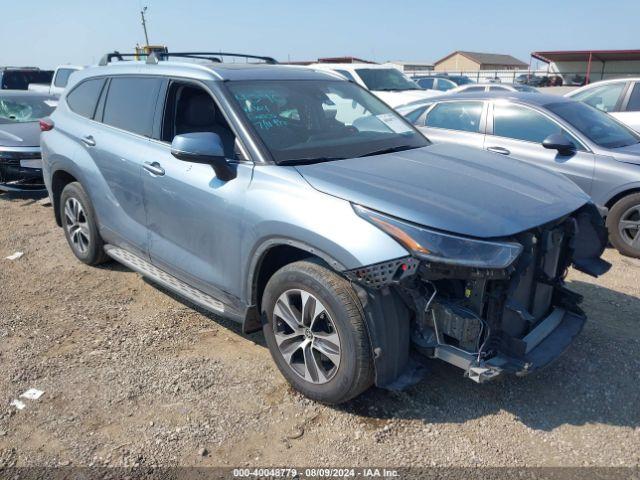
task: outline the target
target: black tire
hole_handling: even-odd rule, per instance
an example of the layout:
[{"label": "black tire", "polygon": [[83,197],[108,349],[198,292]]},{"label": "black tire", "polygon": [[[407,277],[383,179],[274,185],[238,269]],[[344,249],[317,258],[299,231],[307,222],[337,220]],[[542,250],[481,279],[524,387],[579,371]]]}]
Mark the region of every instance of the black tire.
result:
[{"label": "black tire", "polygon": [[[621,231],[621,221],[632,219],[637,221],[640,220],[640,193],[635,193],[624,197],[616,202],[609,212],[606,222],[609,233],[609,238],[612,245],[622,254],[631,257],[640,258],[640,230],[634,229],[626,229],[624,235]],[[634,246],[630,242],[631,238],[635,234],[636,242]],[[635,212],[630,212],[635,208],[639,209]]]},{"label": "black tire", "polygon": [[[281,268],[270,279],[265,288],[262,303],[262,312],[266,319],[263,330],[267,345],[279,370],[294,388],[311,399],[328,404],[338,404],[352,399],[371,386],[373,382],[373,367],[370,343],[366,327],[362,306],[355,292],[348,281],[319,262],[309,261],[299,261]],[[332,377],[325,383],[317,384],[305,379],[288,364],[278,346],[274,331],[274,309],[279,298],[286,292],[299,289],[309,293],[323,304],[339,337],[340,348],[339,365],[334,369]]]},{"label": "black tire", "polygon": [[[63,190],[60,197],[60,201],[58,206],[63,229],[68,243],[75,256],[82,262],[88,265],[97,265],[109,260],[104,250],[104,243],[99,233],[97,225],[95,213],[92,205],[86,192],[80,183],[73,182],[66,185]],[[73,206],[75,201],[81,208],[79,218],[82,222],[84,231],[88,232],[88,235],[82,235],[82,245],[78,244],[77,236],[73,235],[76,241],[72,240],[72,230],[76,231],[72,226],[73,222],[64,210],[69,206]]]}]

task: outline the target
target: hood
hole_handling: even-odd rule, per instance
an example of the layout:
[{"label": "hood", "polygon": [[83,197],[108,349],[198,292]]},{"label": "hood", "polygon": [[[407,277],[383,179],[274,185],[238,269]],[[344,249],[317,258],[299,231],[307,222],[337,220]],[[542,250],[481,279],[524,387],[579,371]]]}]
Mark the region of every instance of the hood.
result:
[{"label": "hood", "polygon": [[9,147],[37,147],[40,143],[40,129],[39,124],[36,120],[35,122],[0,124],[0,146]]},{"label": "hood", "polygon": [[518,233],[561,217],[574,211],[589,201],[589,197],[566,177],[498,154],[461,146],[440,144],[396,153],[321,163],[296,167],[303,177],[317,190],[417,224],[458,234],[480,238],[503,237]]},{"label": "hood", "polygon": [[620,148],[609,149],[609,151],[613,157],[617,160],[625,163],[629,163],[633,164],[640,165],[640,143]]},{"label": "hood", "polygon": [[407,90],[403,91],[371,91],[377,96],[391,107],[395,107],[419,100],[425,99],[441,95],[442,93],[435,90]]}]

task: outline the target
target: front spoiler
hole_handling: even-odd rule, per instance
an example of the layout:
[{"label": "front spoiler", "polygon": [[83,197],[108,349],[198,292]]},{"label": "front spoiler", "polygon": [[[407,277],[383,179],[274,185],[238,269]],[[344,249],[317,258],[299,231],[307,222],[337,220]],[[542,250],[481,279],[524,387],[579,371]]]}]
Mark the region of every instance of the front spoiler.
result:
[{"label": "front spoiler", "polygon": [[548,365],[563,353],[581,331],[586,321],[586,316],[557,307],[522,340],[526,343],[526,350],[522,357],[515,357],[500,353],[490,359],[478,361],[477,356],[449,345],[441,344],[434,348],[432,356],[440,359],[464,369],[469,378],[479,383],[494,379],[506,373],[523,376]]}]

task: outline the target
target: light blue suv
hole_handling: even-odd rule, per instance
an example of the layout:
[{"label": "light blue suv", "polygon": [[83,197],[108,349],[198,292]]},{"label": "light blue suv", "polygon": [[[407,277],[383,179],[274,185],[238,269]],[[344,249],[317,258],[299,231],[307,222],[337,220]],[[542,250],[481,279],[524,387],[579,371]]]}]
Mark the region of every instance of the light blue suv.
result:
[{"label": "light blue suv", "polygon": [[563,279],[570,265],[597,277],[610,267],[600,258],[606,243],[606,230],[597,209],[580,189],[563,176],[490,153],[453,145],[433,145],[407,121],[366,90],[340,76],[307,68],[273,65],[270,58],[249,57],[254,63],[222,63],[223,54],[197,54],[151,56],[146,62],[103,60],[100,65],[75,74],[56,111],[42,123],[43,172],[57,219],[76,258],[91,266],[112,258],[208,310],[242,322],[245,333],[261,329],[279,370],[297,390],[320,402],[337,403],[353,398],[371,385],[396,388],[415,376],[411,350],[454,364],[479,383],[505,373],[526,374],[551,362],[569,345],[585,323],[578,295],[565,289]]}]

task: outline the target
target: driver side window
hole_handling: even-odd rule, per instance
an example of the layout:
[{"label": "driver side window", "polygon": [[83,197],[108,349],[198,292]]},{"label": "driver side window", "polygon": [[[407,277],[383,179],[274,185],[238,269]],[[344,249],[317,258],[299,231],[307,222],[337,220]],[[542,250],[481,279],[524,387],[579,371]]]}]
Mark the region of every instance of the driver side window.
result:
[{"label": "driver side window", "polygon": [[235,135],[211,95],[201,87],[189,83],[177,82],[172,82],[169,87],[166,98],[162,124],[161,141],[170,143],[176,135],[200,132],[212,132],[218,134],[222,142],[226,158],[237,159],[235,147]]}]

